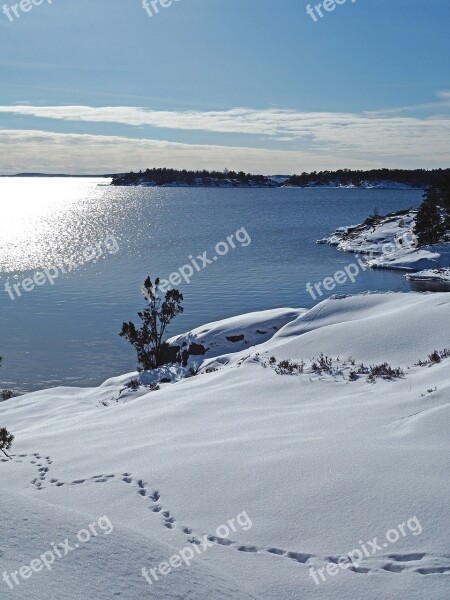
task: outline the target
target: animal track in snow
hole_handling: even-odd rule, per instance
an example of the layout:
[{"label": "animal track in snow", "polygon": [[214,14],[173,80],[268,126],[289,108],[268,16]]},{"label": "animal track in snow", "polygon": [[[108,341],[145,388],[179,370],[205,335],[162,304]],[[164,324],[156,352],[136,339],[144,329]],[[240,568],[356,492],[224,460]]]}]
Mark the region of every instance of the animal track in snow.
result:
[{"label": "animal track in snow", "polygon": [[240,546],[236,549],[239,551],[244,552],[258,553],[258,549],[254,546],[248,546],[242,545],[244,546]]},{"label": "animal track in snow", "polygon": [[412,554],[407,554],[403,555],[397,554],[388,555],[388,558],[398,562],[420,561],[421,560],[425,557],[425,553],[410,553]]},{"label": "animal track in snow", "polygon": [[420,568],[415,571],[417,572],[424,575],[433,574],[449,573],[450,571],[450,567],[433,567],[429,568]]},{"label": "animal track in snow", "polygon": [[211,535],[207,535],[207,539],[210,541],[220,545],[229,546],[234,544],[235,542],[232,541],[226,538],[222,538],[215,536]]},{"label": "animal track in snow", "polygon": [[304,564],[306,564],[310,558],[313,558],[313,555],[293,552],[287,552],[287,557],[297,562]]},{"label": "animal track in snow", "polygon": [[[120,475],[110,474],[101,474],[66,482],[55,478],[47,479],[52,461],[50,456],[42,457],[38,452],[31,455],[24,454],[11,457],[16,462],[24,462],[18,459],[31,458],[30,463],[36,468],[37,474],[30,482],[38,491],[46,490],[47,485],[58,487],[98,483],[105,483],[113,479],[117,478],[135,488],[138,495],[148,502],[150,510],[156,514],[161,514],[163,526],[167,529],[173,529],[176,525],[176,521],[171,512],[161,505],[161,493],[157,490],[149,491],[147,483],[142,479],[133,479],[132,473],[126,472]],[[423,576],[436,576],[450,573],[450,557],[417,552],[404,554],[390,554],[386,556],[373,556],[363,564],[349,566],[347,570],[358,575],[376,573],[388,576],[409,572],[413,572]],[[197,534],[190,526],[182,526],[181,531],[187,536],[190,543],[200,545],[204,538],[218,546],[227,547],[234,551],[250,554],[258,554],[265,553],[280,559],[288,559],[301,565],[318,567],[319,563],[325,565],[330,562],[337,564],[340,556],[317,556],[312,554],[290,551],[275,547],[260,547],[235,541],[210,534]],[[1,459],[1,462],[11,462],[6,459]],[[443,563],[436,567],[436,561]]]},{"label": "animal track in snow", "polygon": [[[388,555],[388,557],[378,556],[372,557],[371,566],[363,565],[349,565],[347,570],[357,575],[374,573],[390,575],[405,572],[413,572],[422,575],[433,575],[450,573],[450,557],[446,556],[427,555],[426,553],[412,553],[408,554]],[[228,546],[233,546],[232,550],[252,554],[267,553],[282,559],[288,559],[302,565],[319,568],[320,562],[324,567],[331,562],[337,565],[341,556],[319,556],[307,553],[302,553],[285,550],[277,547],[260,547],[248,545],[211,535],[206,534],[206,538],[217,545]],[[193,544],[200,545],[203,536],[196,534],[192,537],[193,529],[183,525],[182,530],[188,536],[188,542]],[[418,563],[427,560],[434,561],[438,560],[444,562],[449,566],[418,567]],[[386,562],[386,557],[392,561]]]},{"label": "animal track in snow", "polygon": [[366,568],[362,567],[351,566],[350,565],[349,570],[355,573],[364,574],[366,574],[370,572],[370,570]]}]

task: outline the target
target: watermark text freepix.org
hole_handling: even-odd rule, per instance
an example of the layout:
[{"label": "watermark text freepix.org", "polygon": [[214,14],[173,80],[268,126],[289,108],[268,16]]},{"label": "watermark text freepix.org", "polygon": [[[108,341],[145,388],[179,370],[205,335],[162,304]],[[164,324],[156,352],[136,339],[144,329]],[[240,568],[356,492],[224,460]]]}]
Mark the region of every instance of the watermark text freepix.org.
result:
[{"label": "watermark text freepix.org", "polygon": [[77,541],[72,545],[68,538],[56,544],[53,542],[50,544],[51,550],[48,550],[37,558],[31,561],[30,565],[25,565],[16,570],[9,573],[6,570],[2,575],[2,579],[10,589],[19,586],[22,582],[31,578],[33,574],[38,573],[45,568],[49,571],[51,571],[56,560],[59,560],[80,547],[80,545],[85,544],[90,541],[92,537],[98,537],[100,531],[104,535],[109,535],[113,530],[113,526],[110,520],[107,516],[102,516],[97,521],[92,523],[85,529],[81,529],[76,535]]},{"label": "watermark text freepix.org", "polygon": [[306,10],[307,14],[311,17],[314,22],[318,22],[318,18],[324,18],[325,14],[323,10],[327,12],[332,12],[336,9],[338,5],[342,5],[348,2],[355,3],[357,0],[322,0],[324,1],[312,6],[309,4],[307,5]]},{"label": "watermark text freepix.org", "polygon": [[345,570],[350,567],[354,568],[358,568],[362,561],[375,555],[380,551],[395,543],[402,537],[406,537],[409,531],[412,535],[417,536],[421,534],[423,530],[421,525],[417,517],[413,516],[406,521],[400,524],[395,528],[391,529],[386,532],[384,542],[378,542],[378,537],[374,537],[371,541],[364,542],[359,540],[360,547],[338,558],[336,562],[330,562],[324,567],[316,569],[312,567],[309,570],[309,574],[315,582],[316,586],[320,585],[321,581],[326,581],[327,575],[332,577],[338,574],[341,570]]},{"label": "watermark text freepix.org", "polygon": [[[333,291],[337,285],[343,285],[349,281],[355,283],[356,279],[361,272],[364,272],[370,268],[368,261],[365,262],[356,254],[357,261],[349,264],[343,270],[339,270],[331,277],[326,277],[322,282],[318,282],[313,285],[310,281],[306,285],[306,289],[311,296],[313,300],[317,300],[317,296],[322,297],[325,291]],[[380,256],[387,257],[393,254],[397,249],[411,249],[417,247],[418,243],[417,237],[409,231],[404,234],[396,238],[394,242],[383,244]],[[370,251],[368,258],[370,262],[376,255]]]},{"label": "watermark text freepix.org", "polygon": [[[244,227],[242,227],[233,234],[229,235],[225,241],[221,241],[216,244],[214,250],[215,254],[209,259],[207,250],[194,258],[193,255],[189,255],[190,262],[184,265],[174,272],[169,275],[168,279],[161,279],[159,284],[158,289],[164,293],[170,290],[172,286],[178,285],[184,280],[188,285],[196,272],[199,272],[215,262],[221,257],[225,256],[230,250],[237,247],[236,242],[242,247],[246,247],[250,245],[252,240]],[[142,291],[145,296],[145,290],[143,287]],[[156,288],[153,293],[157,293]]]},{"label": "watermark text freepix.org", "polygon": [[35,6],[40,6],[45,2],[50,5],[53,5],[53,0],[19,0],[21,1],[9,5],[5,3],[2,7],[3,12],[8,18],[9,22],[13,22],[15,19],[19,19],[21,17],[21,13],[27,13],[31,11]]},{"label": "watermark text freepix.org", "polygon": [[161,8],[168,8],[172,6],[174,2],[178,2],[181,0],[142,0],[142,6],[144,10],[145,10],[149,17],[151,17],[159,13]]},{"label": "watermark text freepix.org", "polygon": [[244,531],[248,531],[253,524],[246,511],[243,511],[234,518],[229,520],[226,525],[220,525],[216,530],[216,536],[208,535],[204,535],[201,540],[194,538],[188,541],[191,543],[172,556],[166,561],[161,562],[158,566],[150,569],[142,568],[142,576],[150,585],[159,580],[161,576],[167,575],[174,569],[176,569],[183,565],[190,566],[195,557],[207,551],[209,547],[213,547],[217,544],[226,544],[231,533],[235,533],[239,527]]},{"label": "watermark text freepix.org", "polygon": [[118,243],[113,235],[107,235],[103,241],[99,242],[94,246],[89,246],[84,249],[80,258],[71,257],[68,263],[64,265],[59,264],[49,267],[37,272],[31,277],[26,277],[20,282],[11,284],[8,280],[5,284],[5,291],[12,300],[22,295],[22,292],[29,292],[35,289],[36,286],[41,286],[48,282],[53,286],[56,280],[60,275],[69,273],[86,264],[91,261],[95,262],[107,254],[116,254],[119,249]]}]

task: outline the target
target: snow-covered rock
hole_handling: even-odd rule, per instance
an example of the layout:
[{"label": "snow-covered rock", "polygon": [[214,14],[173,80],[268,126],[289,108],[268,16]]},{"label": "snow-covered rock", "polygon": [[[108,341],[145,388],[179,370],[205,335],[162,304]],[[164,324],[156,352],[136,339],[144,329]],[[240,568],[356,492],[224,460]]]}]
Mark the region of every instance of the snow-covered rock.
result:
[{"label": "snow-covered rock", "polygon": [[405,275],[406,278],[413,281],[428,281],[435,282],[444,283],[448,282],[450,285],[450,269],[436,269],[432,270],[428,269],[414,273]]},{"label": "snow-covered rock", "polygon": [[[365,254],[368,266],[375,268],[395,269],[407,271],[438,270],[445,270],[450,268],[450,244],[446,243],[420,247],[414,234],[415,219],[417,214],[417,210],[410,210],[390,214],[383,217],[354,226],[340,227],[330,236],[317,242],[336,246],[339,251]],[[438,282],[439,277],[433,279]]]},{"label": "snow-covered rock", "polygon": [[[170,346],[190,347],[193,343],[206,349],[203,358],[211,358],[243,350],[262,343],[272,338],[274,334],[290,321],[307,312],[306,309],[281,308],[250,313],[207,324],[197,328],[188,333],[173,337],[168,340]],[[197,360],[194,355],[191,359]]]}]

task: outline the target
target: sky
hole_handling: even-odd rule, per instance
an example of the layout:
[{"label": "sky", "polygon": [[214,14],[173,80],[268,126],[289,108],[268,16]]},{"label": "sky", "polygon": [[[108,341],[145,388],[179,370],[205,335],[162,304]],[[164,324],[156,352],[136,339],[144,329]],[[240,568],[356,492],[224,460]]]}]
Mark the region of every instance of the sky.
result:
[{"label": "sky", "polygon": [[448,31],[450,4],[447,0],[339,0],[322,0],[329,12],[318,1],[296,0],[147,0],[113,0],[2,0],[0,7],[0,174],[31,172],[93,174],[121,172],[162,166],[195,169],[231,169],[270,174],[287,174],[338,168],[433,168],[450,166],[450,38]]}]

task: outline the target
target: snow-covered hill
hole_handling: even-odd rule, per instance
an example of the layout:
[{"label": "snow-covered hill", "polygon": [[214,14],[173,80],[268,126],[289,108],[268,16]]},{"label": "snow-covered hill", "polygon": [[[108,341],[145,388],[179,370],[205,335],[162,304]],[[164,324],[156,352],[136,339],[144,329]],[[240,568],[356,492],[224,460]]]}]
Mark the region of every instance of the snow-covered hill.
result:
[{"label": "snow-covered hill", "polygon": [[[137,373],[117,377],[94,389],[60,388],[36,392],[0,403],[0,423],[14,434],[13,459],[0,462],[0,528],[1,598],[44,600],[140,599],[144,597],[171,599],[263,599],[374,600],[383,597],[399,600],[444,600],[450,589],[450,553],[448,545],[448,433],[450,418],[450,352],[450,294],[372,294],[328,299],[309,311],[288,309],[258,313],[207,325],[178,339],[205,345],[209,350],[197,361],[198,375],[162,384],[157,390],[141,385],[135,391],[125,386]],[[390,379],[376,376],[388,371],[370,368],[385,363],[399,372]],[[35,571],[41,556],[56,556],[54,562]],[[61,545],[74,548],[59,558],[54,552]]]}]

